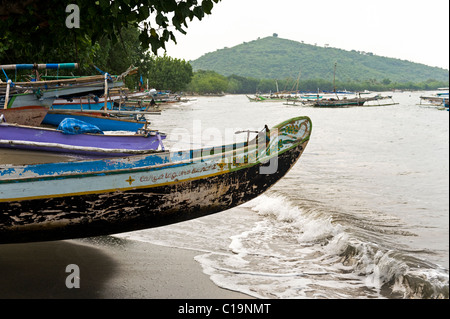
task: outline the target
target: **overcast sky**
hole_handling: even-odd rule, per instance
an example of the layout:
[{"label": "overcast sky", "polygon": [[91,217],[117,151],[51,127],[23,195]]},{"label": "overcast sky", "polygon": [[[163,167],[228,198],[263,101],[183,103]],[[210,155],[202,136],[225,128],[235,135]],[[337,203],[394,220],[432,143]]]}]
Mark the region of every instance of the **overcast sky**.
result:
[{"label": "overcast sky", "polygon": [[172,57],[189,60],[194,60],[207,53],[226,47],[231,47],[246,42],[269,36],[275,33],[281,38],[323,46],[327,44],[331,47],[349,50],[372,52],[376,55],[401,59],[449,69],[449,0],[286,0],[223,0],[214,6],[212,15],[205,17],[202,21],[194,20],[188,25],[186,36],[176,32],[178,46],[171,43],[167,45],[167,54]]}]

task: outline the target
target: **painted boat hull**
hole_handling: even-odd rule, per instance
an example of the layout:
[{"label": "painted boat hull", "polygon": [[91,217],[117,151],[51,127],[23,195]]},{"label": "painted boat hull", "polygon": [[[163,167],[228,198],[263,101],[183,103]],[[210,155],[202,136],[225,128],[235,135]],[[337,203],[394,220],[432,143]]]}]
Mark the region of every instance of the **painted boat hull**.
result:
[{"label": "painted boat hull", "polygon": [[47,115],[48,109],[42,106],[26,106],[22,107],[7,109],[0,109],[0,115],[4,115],[4,120],[8,123],[14,123],[22,125],[39,126]]},{"label": "painted boat hull", "polygon": [[54,152],[87,156],[123,156],[139,154],[143,154],[156,151],[161,146],[161,141],[166,136],[158,133],[145,135],[115,135],[93,134],[81,134],[73,135],[65,134],[58,130],[26,126],[5,124],[0,124],[0,147],[36,151]]},{"label": "painted boat hull", "polygon": [[218,153],[210,150],[200,150],[201,155],[195,155],[198,151],[179,152],[96,161],[36,165],[31,167],[8,167],[0,170],[0,243],[9,243],[54,240],[104,235],[162,226],[203,216],[226,210],[251,200],[267,190],[288,172],[301,156],[309,140],[311,125],[309,118],[303,117],[287,121],[278,126],[276,134],[271,134],[270,142],[266,140],[262,153],[258,145],[252,152],[244,145],[230,145],[217,148]]},{"label": "painted boat hull", "polygon": [[362,101],[358,102],[320,102],[316,102],[312,105],[315,107],[342,107],[359,106],[363,106],[365,102],[366,101]]},{"label": "painted boat hull", "polygon": [[[80,99],[75,98],[71,100],[57,99],[52,103],[51,110],[100,110],[104,109],[105,105],[104,98],[99,98],[97,103],[92,99],[87,99],[85,98],[80,101]],[[114,103],[110,101],[107,101],[107,108],[108,110],[112,109]]]},{"label": "painted boat hull", "polygon": [[98,116],[86,114],[70,113],[59,113],[56,111],[49,111],[42,122],[49,125],[58,126],[64,119],[69,117],[77,119],[96,126],[103,131],[127,131],[136,132],[141,129],[144,128],[145,124],[149,124],[145,121],[140,121],[117,118],[114,118],[102,116]]}]

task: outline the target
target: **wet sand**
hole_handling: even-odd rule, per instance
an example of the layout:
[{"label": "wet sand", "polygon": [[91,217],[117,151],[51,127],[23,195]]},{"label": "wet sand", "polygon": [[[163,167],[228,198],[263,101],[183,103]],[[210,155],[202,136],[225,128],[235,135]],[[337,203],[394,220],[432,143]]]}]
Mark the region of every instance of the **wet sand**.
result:
[{"label": "wet sand", "polygon": [[[0,245],[0,299],[29,299],[74,299],[78,298],[87,299],[250,299],[247,295],[223,289],[217,286],[203,273],[200,265],[193,259],[200,252],[165,247],[106,236],[87,239],[23,244],[14,244]],[[72,278],[76,273],[72,270],[66,271],[66,267],[72,264],[78,265],[79,278]],[[68,288],[65,281],[70,276],[69,284],[79,283],[79,288]]]}]

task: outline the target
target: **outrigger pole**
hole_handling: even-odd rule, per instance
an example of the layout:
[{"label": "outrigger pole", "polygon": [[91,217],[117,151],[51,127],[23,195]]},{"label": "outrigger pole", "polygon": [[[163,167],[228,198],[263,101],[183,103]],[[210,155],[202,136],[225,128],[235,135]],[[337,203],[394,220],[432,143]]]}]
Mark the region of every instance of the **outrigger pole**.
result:
[{"label": "outrigger pole", "polygon": [[78,68],[78,63],[54,63],[42,64],[38,64],[34,63],[36,64],[16,64],[4,65],[0,65],[0,69],[9,70],[19,70],[23,69],[27,70],[48,69],[74,69]]}]

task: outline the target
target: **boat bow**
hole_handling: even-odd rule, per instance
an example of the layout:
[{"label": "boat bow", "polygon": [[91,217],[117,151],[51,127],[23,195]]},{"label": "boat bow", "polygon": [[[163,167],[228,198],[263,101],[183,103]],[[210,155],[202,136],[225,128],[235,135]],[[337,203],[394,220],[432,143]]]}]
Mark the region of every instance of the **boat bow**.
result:
[{"label": "boat bow", "polygon": [[67,239],[103,235],[156,227],[191,219],[226,210],[246,202],[263,193],[284,176],[297,161],[308,143],[312,127],[309,117],[299,117],[284,122],[259,134],[251,141],[201,149],[134,156],[113,159],[93,160],[75,162],[17,166],[11,165],[1,166],[0,174],[0,243],[22,242]]}]

